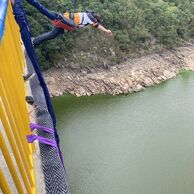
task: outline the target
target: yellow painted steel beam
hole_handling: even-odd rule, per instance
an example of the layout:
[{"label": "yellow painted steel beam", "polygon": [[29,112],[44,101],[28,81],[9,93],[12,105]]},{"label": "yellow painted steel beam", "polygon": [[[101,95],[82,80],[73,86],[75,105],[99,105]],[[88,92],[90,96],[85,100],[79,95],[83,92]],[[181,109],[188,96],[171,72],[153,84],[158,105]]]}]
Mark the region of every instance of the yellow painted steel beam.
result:
[{"label": "yellow painted steel beam", "polygon": [[[11,108],[14,115],[16,124],[18,128],[20,128],[19,132],[21,137],[23,137],[29,133],[30,132],[29,127],[29,121],[28,124],[26,124],[24,122],[24,118],[27,117],[28,117],[27,110],[24,111],[26,112],[22,112],[25,110],[20,109],[22,103],[23,104],[25,103],[24,98],[25,100],[25,96],[23,96],[23,99],[19,98],[18,95],[22,95],[17,92],[21,90],[20,89],[21,87],[17,85],[18,83],[17,79],[14,79],[14,74],[10,73],[9,72],[10,67],[11,68],[15,69],[15,66],[10,66],[10,61],[4,58],[3,57],[1,53],[0,54],[0,60],[2,64],[6,64],[6,65],[3,65],[0,69],[1,78],[3,83],[5,92]],[[25,145],[27,149],[27,153],[32,153],[32,150],[29,144],[26,143],[28,142],[23,142],[23,145]],[[7,65],[6,62],[6,60],[7,61]],[[28,133],[27,131],[28,128]]]},{"label": "yellow painted steel beam", "polygon": [[28,193],[32,193],[30,191],[30,185],[33,186],[34,186],[34,184],[31,175],[29,175],[29,171],[25,171],[25,167],[24,166],[18,149],[17,146],[16,142],[15,142],[13,134],[8,123],[7,118],[3,110],[3,106],[0,100],[0,117],[5,130],[5,132],[9,141],[10,145],[14,155],[17,165],[19,169],[25,186]]},{"label": "yellow painted steel beam", "polygon": [[0,183],[0,187],[3,193],[4,194],[11,194],[11,192],[9,188],[9,186],[5,177],[1,169],[0,170],[0,181],[1,179]]},{"label": "yellow painted steel beam", "polygon": [[[6,68],[5,68],[4,72],[5,74],[7,69],[7,76],[11,77],[12,85],[16,85],[16,79],[17,81],[17,87],[13,87],[15,91],[14,91],[16,95],[16,98],[21,101],[24,101],[25,95],[25,90],[23,78],[22,76],[23,72],[23,67],[21,72],[21,65],[22,61],[19,59],[18,55],[17,50],[13,49],[13,52],[11,53],[9,53],[10,50],[8,50],[9,56],[11,54],[12,57],[7,58],[7,61],[9,61]],[[19,47],[21,51],[21,44],[19,41],[16,45],[14,42],[13,30],[12,32],[11,30],[13,25],[9,22],[10,20],[9,16],[8,18],[8,22],[6,24],[6,29],[8,33],[6,35],[9,41],[9,47],[13,48],[15,47],[17,48]],[[27,106],[23,103],[21,103],[20,106],[21,114],[27,112],[26,107]],[[25,126],[29,124],[29,118],[25,116],[24,118],[23,116],[23,122]],[[6,46],[8,45],[1,45],[4,46],[4,49],[10,49]],[[23,55],[23,59],[24,61],[24,57]],[[9,32],[8,30],[9,28]],[[14,51],[15,50],[15,53]]]},{"label": "yellow painted steel beam", "polygon": [[30,168],[34,167],[33,166],[31,163],[30,159],[29,161],[28,153],[27,149],[24,143],[26,140],[25,136],[20,136],[19,132],[20,130],[17,126],[14,120],[14,117],[9,105],[9,102],[6,97],[6,94],[3,87],[2,80],[0,80],[0,92],[3,104],[7,114],[12,131],[14,135],[15,141],[17,142],[18,148],[20,151],[21,156],[23,160],[23,161],[26,171]]},{"label": "yellow painted steel beam", "polygon": [[13,179],[18,192],[19,193],[24,194],[24,191],[20,182],[20,179],[19,178],[16,170],[12,159],[10,155],[10,153],[8,149],[2,134],[0,130],[0,147],[1,149],[6,162],[9,169],[10,173],[11,174]]},{"label": "yellow painted steel beam", "polygon": [[[21,44],[21,40],[18,27],[14,19],[11,6],[9,5],[8,10],[6,18],[6,22],[4,35],[2,41],[0,45],[0,118],[13,153],[15,158],[17,167],[22,178],[21,181],[23,181],[24,185],[28,194],[36,194],[36,186],[34,170],[33,152],[34,148],[34,144],[28,144],[26,140],[26,136],[30,131],[29,126],[30,118],[29,120],[27,105],[25,101],[26,90],[25,85],[23,78],[24,69],[25,65],[25,59]],[[17,173],[14,173],[16,170],[13,162],[10,156],[4,140],[1,140],[4,137],[0,133],[1,137],[0,142],[0,146],[10,171],[16,175],[11,174],[13,175],[15,184],[17,185],[18,193],[26,193],[24,188],[20,188],[21,184],[16,177]],[[0,180],[4,180],[3,178]]]}]

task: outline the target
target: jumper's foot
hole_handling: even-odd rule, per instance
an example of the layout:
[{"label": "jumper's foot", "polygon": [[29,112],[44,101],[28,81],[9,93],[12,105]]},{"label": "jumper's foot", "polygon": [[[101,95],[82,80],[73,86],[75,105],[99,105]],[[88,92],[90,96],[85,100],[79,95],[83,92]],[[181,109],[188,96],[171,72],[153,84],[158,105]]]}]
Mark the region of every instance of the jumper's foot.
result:
[{"label": "jumper's foot", "polygon": [[25,81],[27,81],[34,76],[34,73],[29,73],[25,75],[23,75],[24,82]]},{"label": "jumper's foot", "polygon": [[34,100],[32,96],[26,96],[25,99],[28,104],[33,105],[34,104]]}]

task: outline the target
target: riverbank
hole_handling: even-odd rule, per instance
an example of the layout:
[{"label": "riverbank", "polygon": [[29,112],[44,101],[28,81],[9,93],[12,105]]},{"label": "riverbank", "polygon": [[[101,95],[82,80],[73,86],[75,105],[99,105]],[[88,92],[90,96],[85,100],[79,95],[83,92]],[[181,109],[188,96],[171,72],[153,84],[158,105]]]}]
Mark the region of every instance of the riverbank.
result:
[{"label": "riverbank", "polygon": [[194,70],[194,44],[191,44],[188,46],[178,48],[158,54],[154,54],[135,59],[127,59],[124,63],[113,66],[109,66],[102,68],[94,69],[90,68],[77,70],[61,68],[53,68],[45,72],[44,73],[45,79],[48,85],[50,92],[52,96],[60,96],[65,93],[69,93],[78,96],[104,94],[109,94],[113,95],[124,94],[141,91],[150,86],[157,84],[174,77],[182,70]]}]

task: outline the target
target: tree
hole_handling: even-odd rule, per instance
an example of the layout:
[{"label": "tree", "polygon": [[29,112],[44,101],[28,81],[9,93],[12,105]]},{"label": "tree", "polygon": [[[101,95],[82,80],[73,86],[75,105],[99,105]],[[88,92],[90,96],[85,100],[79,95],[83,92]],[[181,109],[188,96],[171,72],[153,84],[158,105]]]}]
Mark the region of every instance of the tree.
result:
[{"label": "tree", "polygon": [[[79,31],[72,33],[66,33],[62,36],[46,43],[40,46],[37,51],[43,69],[51,67],[59,60],[65,57],[74,60],[74,55],[81,57],[81,51],[95,53],[93,46],[97,47],[97,54],[101,57],[110,60],[117,61],[123,55],[127,55],[129,51],[136,51],[140,49],[150,50],[150,42],[154,42],[155,46],[169,47],[173,47],[183,39],[187,40],[194,35],[194,2],[187,0],[125,0],[75,0],[60,0],[54,1],[40,0],[43,4],[51,10],[61,12],[68,10],[76,12],[77,11],[83,11],[89,8],[101,14],[104,25],[112,29],[114,34],[114,39],[111,43],[109,38],[106,39],[99,33],[93,30]],[[25,2],[25,7],[31,26],[31,30],[34,37],[41,33],[50,30],[51,26],[51,22],[32,7]],[[108,50],[111,48],[117,52],[116,57],[110,58],[108,53],[104,53],[102,48],[106,48],[103,50]],[[85,59],[86,66],[88,61]],[[82,42],[80,45],[80,39]]]}]

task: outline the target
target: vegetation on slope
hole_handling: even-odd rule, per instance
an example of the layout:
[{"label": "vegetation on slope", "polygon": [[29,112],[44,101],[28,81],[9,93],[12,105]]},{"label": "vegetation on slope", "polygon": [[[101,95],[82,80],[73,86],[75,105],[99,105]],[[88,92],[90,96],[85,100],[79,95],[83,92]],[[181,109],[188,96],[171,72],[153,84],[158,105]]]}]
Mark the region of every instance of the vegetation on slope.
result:
[{"label": "vegetation on slope", "polygon": [[[105,26],[112,29],[114,36],[111,38],[100,32],[94,29],[90,29],[78,30],[72,33],[67,33],[54,40],[42,44],[37,50],[38,55],[43,69],[46,69],[54,65],[61,64],[67,66],[72,63],[76,64],[78,62],[81,67],[88,66],[93,66],[105,64],[116,64],[130,54],[138,53],[138,51],[156,51],[165,48],[170,48],[194,36],[194,2],[191,0],[112,0],[79,0],[76,8],[75,9],[71,0],[57,0],[53,1],[43,0],[39,1],[52,11],[65,12],[66,10],[70,10],[74,12],[79,11],[83,11],[89,8],[94,10],[100,14]],[[39,13],[31,6],[26,3],[25,4],[26,11],[31,25],[32,36],[36,36],[51,29],[51,22]]]}]

